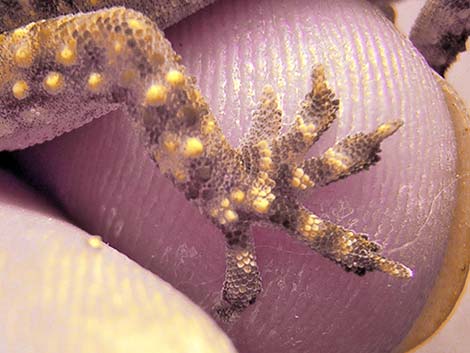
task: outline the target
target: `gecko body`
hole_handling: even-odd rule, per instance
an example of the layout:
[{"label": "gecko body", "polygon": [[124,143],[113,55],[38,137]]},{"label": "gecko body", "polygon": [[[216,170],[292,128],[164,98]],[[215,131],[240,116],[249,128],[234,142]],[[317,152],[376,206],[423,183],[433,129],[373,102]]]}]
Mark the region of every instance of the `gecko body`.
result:
[{"label": "gecko body", "polygon": [[379,160],[380,143],[399,129],[402,123],[398,120],[384,123],[371,132],[352,135],[337,143],[319,157],[306,158],[307,152],[336,118],[339,101],[328,86],[325,73],[321,65],[315,65],[312,74],[312,87],[301,103],[293,121],[282,134],[282,113],[277,95],[271,87],[265,87],[253,116],[251,128],[238,148],[232,147],[227,141],[197,86],[180,63],[180,59],[152,19],[134,10],[122,7],[112,7],[96,11],[56,17],[31,23],[0,35],[0,107],[1,133],[0,144],[3,149],[18,149],[17,138],[22,132],[24,140],[45,139],[75,126],[74,118],[86,116],[90,119],[120,108],[131,118],[155,164],[194,205],[219,228],[226,241],[226,271],[221,300],[215,309],[221,320],[230,320],[255,301],[262,288],[251,231],[252,224],[270,224],[282,229],[311,248],[349,271],[362,275],[369,271],[381,271],[396,277],[409,278],[413,272],[403,264],[380,256],[380,246],[366,236],[319,218],[300,203],[299,197],[307,188],[320,187],[368,168]]}]

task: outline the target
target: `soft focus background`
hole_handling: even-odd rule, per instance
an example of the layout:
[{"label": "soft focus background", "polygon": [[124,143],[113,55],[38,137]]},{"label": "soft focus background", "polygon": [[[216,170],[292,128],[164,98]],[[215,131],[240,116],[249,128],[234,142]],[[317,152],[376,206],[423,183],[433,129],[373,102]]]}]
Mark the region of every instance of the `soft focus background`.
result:
[{"label": "soft focus background", "polygon": [[[427,341],[415,350],[416,353],[466,353],[470,351],[470,337],[468,334],[468,327],[470,327],[470,282],[468,277],[467,279],[466,288],[448,321]],[[447,74],[447,79],[460,94],[468,109],[470,106],[470,85],[468,80],[470,76],[470,52],[460,54],[458,60],[450,69]],[[397,25],[402,32],[408,34],[418,13],[420,8],[424,5],[425,0],[409,0],[400,2],[394,6],[398,14]],[[467,39],[467,51],[470,47],[470,43]]]}]

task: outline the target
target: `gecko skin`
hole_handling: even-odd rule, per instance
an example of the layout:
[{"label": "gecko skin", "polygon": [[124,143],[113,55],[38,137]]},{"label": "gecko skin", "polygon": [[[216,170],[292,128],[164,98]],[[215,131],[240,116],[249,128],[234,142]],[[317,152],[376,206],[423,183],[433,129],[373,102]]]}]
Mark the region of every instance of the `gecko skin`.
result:
[{"label": "gecko skin", "polygon": [[[131,118],[150,155],[160,169],[221,232],[226,240],[226,269],[221,301],[215,308],[222,321],[234,318],[255,301],[262,288],[251,231],[252,224],[269,224],[278,227],[346,270],[363,276],[367,271],[381,271],[396,277],[407,278],[412,276],[412,271],[403,265],[380,255],[380,246],[366,236],[319,218],[299,203],[299,195],[314,187],[320,187],[368,168],[379,160],[380,143],[402,125],[401,121],[391,121],[378,126],[375,131],[348,136],[320,156],[306,159],[306,153],[336,118],[339,102],[327,85],[325,73],[321,65],[314,66],[312,77],[312,88],[301,103],[293,121],[281,135],[282,115],[277,95],[271,87],[265,87],[253,115],[251,127],[238,149],[228,143],[202,95],[155,23],[139,12],[120,6],[88,13],[80,13],[36,22],[0,35],[0,118],[3,124],[13,122],[23,130],[34,129],[35,124],[59,118],[63,121],[82,115],[97,117],[110,110],[121,109]],[[18,131],[3,131],[4,136],[0,138],[3,148],[15,148],[7,141]]]},{"label": "gecko skin", "polygon": [[428,0],[422,9],[414,25],[410,34],[410,38],[413,43],[426,59],[429,65],[438,73],[443,76],[452,63],[456,60],[458,54],[466,50],[466,42],[470,32],[470,0]]}]

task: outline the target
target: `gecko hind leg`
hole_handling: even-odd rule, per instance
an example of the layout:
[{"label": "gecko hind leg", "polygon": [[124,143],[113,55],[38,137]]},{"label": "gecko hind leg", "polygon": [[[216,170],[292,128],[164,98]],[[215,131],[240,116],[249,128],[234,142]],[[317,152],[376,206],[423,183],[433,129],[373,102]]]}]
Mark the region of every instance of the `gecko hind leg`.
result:
[{"label": "gecko hind leg", "polygon": [[248,224],[238,224],[230,226],[230,229],[223,229],[226,241],[226,268],[221,301],[214,308],[216,314],[221,320],[226,322],[233,321],[243,310],[256,301],[257,295],[261,292],[262,286],[260,273],[256,261],[254,245],[250,229]]}]

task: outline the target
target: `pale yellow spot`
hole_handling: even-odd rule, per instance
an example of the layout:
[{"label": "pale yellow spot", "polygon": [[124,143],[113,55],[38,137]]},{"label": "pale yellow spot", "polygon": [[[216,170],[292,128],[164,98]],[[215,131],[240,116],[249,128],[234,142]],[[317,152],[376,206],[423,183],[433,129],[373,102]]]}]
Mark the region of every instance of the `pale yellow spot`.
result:
[{"label": "pale yellow spot", "polygon": [[348,167],[347,162],[349,162],[349,157],[340,152],[336,152],[334,149],[330,148],[325,152],[325,157],[328,163],[334,166],[334,167],[340,171],[346,170]]},{"label": "pale yellow spot", "polygon": [[237,203],[241,203],[243,202],[245,198],[245,194],[243,191],[239,190],[233,190],[230,196],[233,201]]},{"label": "pale yellow spot", "polygon": [[149,87],[146,93],[145,98],[145,104],[147,105],[154,106],[161,105],[165,103],[167,98],[167,90],[163,85],[155,84]]},{"label": "pale yellow spot", "polygon": [[95,249],[97,249],[102,248],[103,244],[102,238],[99,236],[90,236],[87,241],[89,246],[90,246]]},{"label": "pale yellow spot", "polygon": [[219,212],[219,210],[215,208],[212,208],[209,212],[210,216],[214,218],[216,218],[218,216]]},{"label": "pale yellow spot", "polygon": [[28,35],[29,31],[29,28],[26,27],[22,27],[15,30],[14,31],[12,35],[15,40],[18,40]]},{"label": "pale yellow spot", "polygon": [[299,178],[295,177],[293,178],[292,179],[291,184],[292,186],[297,188],[300,187],[301,183]]},{"label": "pale yellow spot", "polygon": [[49,93],[53,95],[60,93],[64,86],[64,80],[62,74],[61,74],[57,72],[50,72],[45,78],[43,81],[43,86],[45,90]]},{"label": "pale yellow spot", "polygon": [[256,198],[253,202],[252,207],[259,213],[263,213],[263,214],[268,212],[270,206],[270,202],[267,199],[263,198]]},{"label": "pale yellow spot", "polygon": [[16,81],[12,88],[12,92],[15,98],[19,100],[21,100],[25,98],[29,95],[29,86],[26,81],[22,80]]},{"label": "pale yellow spot", "polygon": [[304,172],[302,168],[296,168],[294,171],[293,175],[298,178],[301,178],[304,174]]},{"label": "pale yellow spot", "polygon": [[221,207],[226,208],[230,206],[230,201],[226,198],[224,198],[221,202],[221,204],[220,202]]},{"label": "pale yellow spot", "polygon": [[262,140],[258,142],[256,146],[260,149],[267,149],[269,146],[268,142],[266,140]]},{"label": "pale yellow spot", "polygon": [[231,210],[226,210],[224,213],[224,215],[225,219],[229,222],[234,222],[238,220],[238,215],[235,211]]},{"label": "pale yellow spot", "polygon": [[76,51],[69,47],[70,46],[66,46],[57,54],[56,58],[57,62],[65,66],[70,66],[76,63]]},{"label": "pale yellow spot", "polygon": [[31,66],[33,62],[33,57],[30,46],[24,45],[22,46],[16,50],[14,58],[15,62],[18,66],[23,68],[27,68]]},{"label": "pale yellow spot", "polygon": [[392,132],[396,130],[397,127],[395,125],[388,123],[387,123],[380,125],[377,129],[377,133],[384,136],[389,136]]},{"label": "pale yellow spot", "polygon": [[134,30],[140,30],[145,28],[143,23],[141,21],[134,19],[129,19],[127,22],[130,28]]},{"label": "pale yellow spot", "polygon": [[190,158],[195,158],[201,156],[204,150],[204,148],[203,144],[199,138],[195,137],[191,137],[186,140],[183,153],[184,156]]},{"label": "pale yellow spot", "polygon": [[87,83],[87,87],[90,91],[95,92],[99,91],[103,84],[103,77],[101,74],[97,73],[91,73],[89,76]]},{"label": "pale yellow spot", "polygon": [[214,120],[213,119],[209,119],[211,120],[206,121],[202,129],[203,133],[208,134],[210,134],[214,129],[216,125]]},{"label": "pale yellow spot", "polygon": [[182,86],[184,84],[185,80],[184,76],[180,71],[176,70],[170,70],[166,75],[166,81],[173,86],[178,87]]},{"label": "pale yellow spot", "polygon": [[263,170],[269,170],[272,166],[272,161],[270,157],[264,157],[260,158],[260,168]]}]

